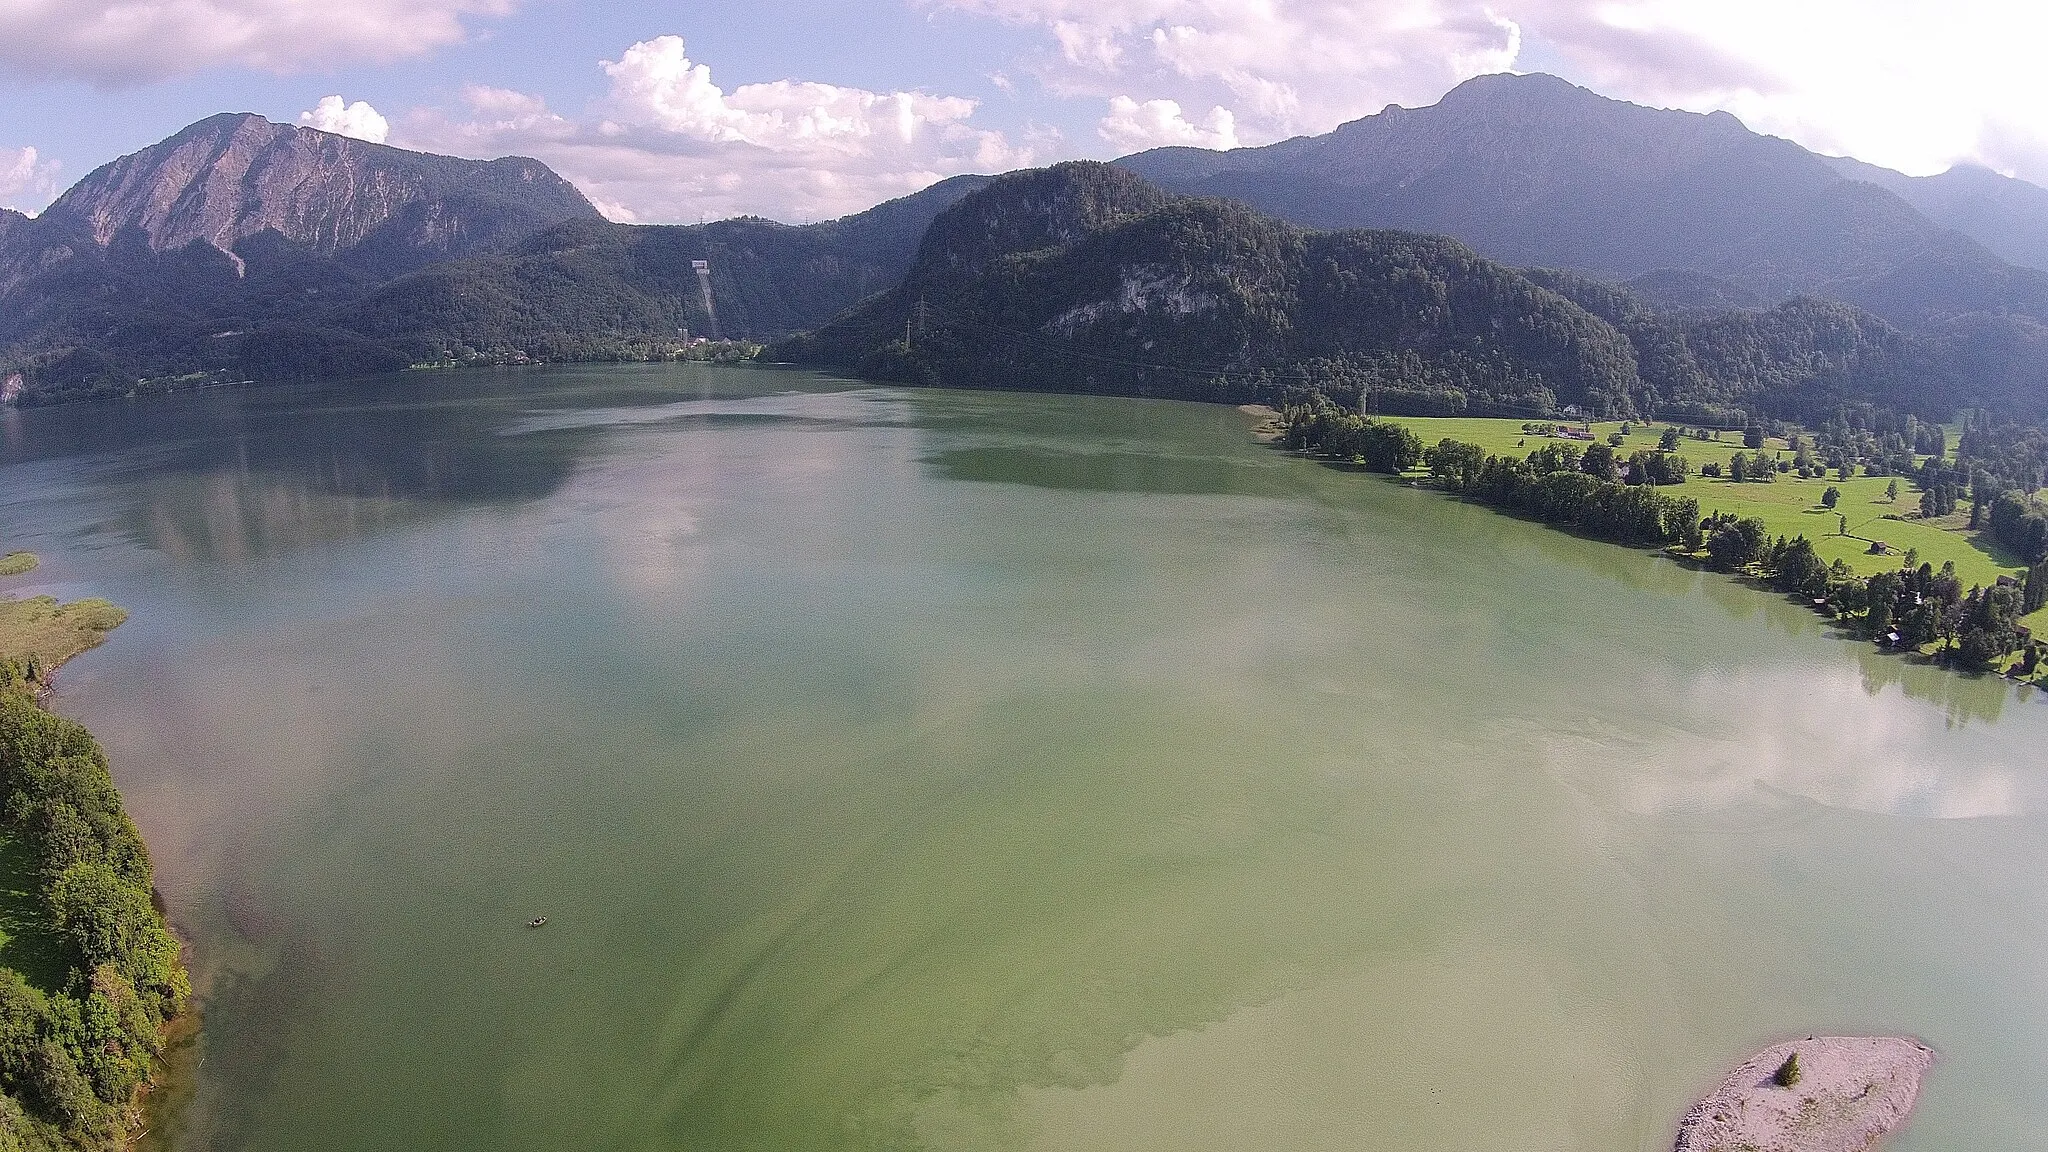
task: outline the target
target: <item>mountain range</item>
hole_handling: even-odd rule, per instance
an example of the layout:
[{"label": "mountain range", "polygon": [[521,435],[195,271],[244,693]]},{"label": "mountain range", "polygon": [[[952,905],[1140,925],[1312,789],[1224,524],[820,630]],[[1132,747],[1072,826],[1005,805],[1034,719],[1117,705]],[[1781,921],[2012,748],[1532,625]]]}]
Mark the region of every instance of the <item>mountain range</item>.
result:
[{"label": "mountain range", "polygon": [[983,181],[963,176],[845,219],[798,228],[747,217],[695,226],[629,226],[606,221],[571,184],[536,160],[515,157],[481,163],[406,151],[241,114],[215,116],[88,175],[37,217],[0,215],[0,374],[25,373],[24,402],[115,394],[206,379],[285,378],[386,370],[423,361],[501,356],[560,360],[633,355],[676,343],[680,330],[712,330],[692,261],[709,261],[718,316],[735,336],[773,337],[816,324],[901,276],[930,217]]},{"label": "mountain range", "polygon": [[[534,160],[466,161],[407,152],[241,115],[213,117],[89,175],[37,218],[0,212],[0,374],[22,371],[25,403],[191,381],[375,371],[424,360],[637,358],[671,353],[683,331],[776,341],[776,352],[895,378],[1190,394],[1178,381],[1321,376],[1404,403],[1440,406],[1454,392],[1479,405],[1590,401],[1613,410],[1783,411],[1844,402],[1904,404],[1929,414],[1980,404],[2016,416],[2048,409],[2048,190],[1977,168],[1917,179],[1751,132],[1732,116],[1639,108],[1541,74],[1469,80],[1426,109],[1389,108],[1324,134],[1228,152],[1160,148],[1116,161],[1128,181],[1086,164],[1002,178],[961,177],[842,220],[796,228],[750,217],[687,227],[606,222],[574,188]],[[1134,344],[1108,319],[1136,297]],[[706,313],[694,262],[707,261],[717,316]],[[1151,331],[1156,307],[1179,309],[1181,329]],[[973,342],[973,323],[1021,337]]]},{"label": "mountain range", "polygon": [[1474,78],[1425,109],[1392,107],[1320,135],[1227,152],[1173,147],[1140,153],[1118,162],[1172,192],[1237,199],[1306,227],[1389,228],[1452,235],[1488,257],[1519,266],[1562,268],[1626,283],[1655,299],[1661,282],[1687,286],[1675,304],[1691,304],[1704,276],[1718,280],[1724,299],[1770,303],[1808,294],[1852,303],[1899,325],[1917,326],[1957,315],[1995,311],[2048,320],[2048,270],[2010,263],[1961,229],[1964,223],[2011,252],[2035,252],[2048,216],[2029,217],[2025,192],[2048,193],[2017,181],[1965,195],[1960,189],[1985,183],[1967,170],[1928,182],[1817,155],[1787,140],[1753,133],[1731,114],[1651,109],[1606,98],[1551,76],[1498,74]]}]

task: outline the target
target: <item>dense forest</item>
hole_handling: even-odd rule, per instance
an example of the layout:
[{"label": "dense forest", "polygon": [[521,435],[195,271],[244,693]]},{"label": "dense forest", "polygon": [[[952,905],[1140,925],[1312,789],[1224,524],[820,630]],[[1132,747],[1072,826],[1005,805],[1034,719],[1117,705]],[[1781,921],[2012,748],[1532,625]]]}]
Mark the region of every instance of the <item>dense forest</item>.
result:
[{"label": "dense forest", "polygon": [[81,725],[40,708],[24,669],[7,664],[0,672],[0,793],[5,795],[0,821],[12,883],[35,891],[41,927],[17,923],[1,954],[10,966],[0,971],[0,1149],[101,1149],[125,1146],[136,1123],[136,1095],[150,1078],[165,1022],[184,1010],[190,991],[177,942],[153,902],[153,873],[147,849],[123,810],[101,748]]}]

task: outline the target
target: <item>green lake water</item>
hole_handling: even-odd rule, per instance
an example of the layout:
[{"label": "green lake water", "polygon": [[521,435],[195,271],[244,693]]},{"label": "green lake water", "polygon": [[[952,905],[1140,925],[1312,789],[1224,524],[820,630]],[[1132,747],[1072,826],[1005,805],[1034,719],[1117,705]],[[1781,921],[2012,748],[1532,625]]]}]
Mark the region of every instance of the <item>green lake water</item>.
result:
[{"label": "green lake water", "polygon": [[0,549],[32,548],[44,566],[0,591],[109,596],[133,613],[107,644],[66,668],[56,702],[104,741],[202,985],[205,1023],[154,1115],[157,1150],[1346,1149],[1662,1152],[1687,1103],[1758,1046],[1818,1031],[1915,1033],[1942,1053],[1900,1151],[2048,1148],[2048,704],[2039,694],[1881,658],[1774,595],[1259,446],[1236,410],[1159,402],[868,388],[791,373],[687,366],[482,372],[0,414]]}]

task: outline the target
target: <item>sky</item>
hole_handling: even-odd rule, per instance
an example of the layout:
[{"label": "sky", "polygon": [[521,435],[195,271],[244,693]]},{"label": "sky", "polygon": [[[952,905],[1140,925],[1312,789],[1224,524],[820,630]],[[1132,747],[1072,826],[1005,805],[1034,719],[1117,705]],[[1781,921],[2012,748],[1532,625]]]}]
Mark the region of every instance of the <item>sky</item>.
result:
[{"label": "sky", "polygon": [[682,223],[750,213],[797,223],[841,216],[962,172],[996,172],[1072,158],[1107,158],[1166,143],[1230,149],[1323,131],[1391,104],[1428,105],[1465,78],[1494,71],[1548,71],[1611,96],[1656,106],[1733,112],[1753,128],[1918,175],[1968,161],[2048,184],[2048,5],[2035,0],[878,0],[721,0],[576,4],[561,0],[0,0],[0,205],[35,213],[90,170],[218,111],[248,111],[396,146],[475,157],[530,154],[558,169],[614,220]]}]

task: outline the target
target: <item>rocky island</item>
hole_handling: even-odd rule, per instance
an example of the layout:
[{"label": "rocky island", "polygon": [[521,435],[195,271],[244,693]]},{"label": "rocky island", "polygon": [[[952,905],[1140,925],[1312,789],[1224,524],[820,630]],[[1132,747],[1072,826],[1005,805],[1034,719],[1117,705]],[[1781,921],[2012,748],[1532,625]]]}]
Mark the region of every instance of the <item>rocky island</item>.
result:
[{"label": "rocky island", "polygon": [[1805,1040],[1772,1046],[1745,1061],[1712,1093],[1693,1107],[1681,1123],[1673,1152],[1863,1152],[1904,1121],[1915,1106],[1921,1078],[1934,1060],[1934,1052],[1913,1039],[1898,1037],[1810,1037]]}]

